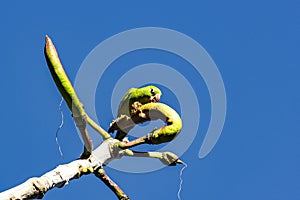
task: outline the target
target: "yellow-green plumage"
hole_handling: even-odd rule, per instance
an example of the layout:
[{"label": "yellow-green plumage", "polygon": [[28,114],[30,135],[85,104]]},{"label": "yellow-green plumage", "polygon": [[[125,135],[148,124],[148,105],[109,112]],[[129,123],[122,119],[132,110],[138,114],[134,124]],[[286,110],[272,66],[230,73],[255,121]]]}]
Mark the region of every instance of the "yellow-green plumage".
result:
[{"label": "yellow-green plumage", "polygon": [[182,128],[182,121],[178,113],[173,109],[167,105],[162,103],[148,103],[143,105],[139,105],[135,113],[131,115],[131,120],[127,121],[123,118],[119,118],[116,122],[112,124],[115,130],[125,130],[133,126],[138,123],[142,123],[147,121],[151,121],[160,119],[166,123],[166,125],[158,129],[153,130],[152,132],[138,140],[144,143],[153,144],[159,144],[169,142],[175,138],[180,132]]},{"label": "yellow-green plumage", "polygon": [[[118,116],[117,120],[121,120],[119,119],[130,121],[132,113],[133,107],[132,105],[136,102],[138,102],[143,105],[144,104],[151,102],[155,102],[159,101],[160,97],[162,93],[161,93],[160,89],[152,85],[151,85],[140,88],[133,88],[129,89],[122,99],[119,105],[118,112]],[[124,129],[119,129],[117,133],[115,138],[121,141],[134,126],[135,124],[129,123],[132,125]],[[108,131],[110,133],[114,132],[116,129],[114,128],[116,127],[111,125]]]}]

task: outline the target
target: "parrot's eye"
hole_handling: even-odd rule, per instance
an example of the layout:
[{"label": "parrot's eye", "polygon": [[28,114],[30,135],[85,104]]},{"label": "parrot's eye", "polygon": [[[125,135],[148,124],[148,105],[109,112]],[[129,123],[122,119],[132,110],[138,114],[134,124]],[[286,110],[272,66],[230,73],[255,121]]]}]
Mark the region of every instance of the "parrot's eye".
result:
[{"label": "parrot's eye", "polygon": [[152,95],[155,95],[154,89],[152,87],[150,91]]}]

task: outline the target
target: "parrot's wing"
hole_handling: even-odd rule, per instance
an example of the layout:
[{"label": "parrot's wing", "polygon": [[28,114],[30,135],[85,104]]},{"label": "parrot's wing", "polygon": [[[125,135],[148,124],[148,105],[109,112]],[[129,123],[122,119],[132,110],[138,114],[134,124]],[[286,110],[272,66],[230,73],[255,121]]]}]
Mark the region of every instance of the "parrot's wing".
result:
[{"label": "parrot's wing", "polygon": [[127,129],[135,126],[135,124],[132,120],[131,118],[126,115],[120,115],[117,119],[113,120],[108,130],[109,133],[113,133],[116,130],[125,130]]},{"label": "parrot's wing", "polygon": [[131,96],[133,92],[134,93],[137,89],[138,88],[132,88],[130,89],[129,89],[122,99],[119,105],[118,110],[118,116],[120,116],[122,114],[130,114],[128,113],[129,111],[129,107],[132,105],[129,105]]}]

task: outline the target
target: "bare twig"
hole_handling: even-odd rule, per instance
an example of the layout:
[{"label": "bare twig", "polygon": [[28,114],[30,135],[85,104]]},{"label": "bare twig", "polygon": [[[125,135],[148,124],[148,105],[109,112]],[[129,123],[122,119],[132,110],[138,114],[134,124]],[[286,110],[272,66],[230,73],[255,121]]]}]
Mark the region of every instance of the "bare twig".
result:
[{"label": "bare twig", "polygon": [[118,198],[118,199],[123,200],[127,200],[131,199],[121,190],[121,188],[107,175],[102,167],[99,167],[94,173],[99,179],[103,181],[105,185],[106,185],[115,193]]}]

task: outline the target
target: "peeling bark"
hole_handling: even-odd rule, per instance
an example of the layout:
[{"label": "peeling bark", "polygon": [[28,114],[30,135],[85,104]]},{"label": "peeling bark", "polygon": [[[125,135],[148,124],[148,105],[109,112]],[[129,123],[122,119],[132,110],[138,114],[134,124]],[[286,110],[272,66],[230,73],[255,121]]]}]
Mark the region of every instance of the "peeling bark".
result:
[{"label": "peeling bark", "polygon": [[[81,175],[86,174],[85,169],[92,168],[99,166],[99,162],[93,162],[90,160],[77,160],[67,164],[60,165],[54,169],[46,173],[40,177],[34,177],[29,179],[23,183],[15,187],[1,193],[0,194],[0,199],[3,200],[29,199],[39,199],[43,198],[44,194],[50,190],[55,187],[60,188],[66,185],[71,180],[79,178]],[[87,172],[90,173],[92,172]]]}]

